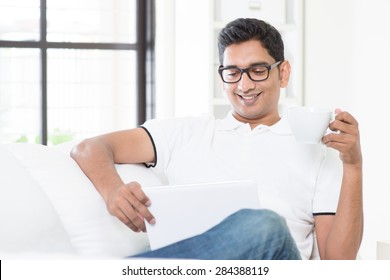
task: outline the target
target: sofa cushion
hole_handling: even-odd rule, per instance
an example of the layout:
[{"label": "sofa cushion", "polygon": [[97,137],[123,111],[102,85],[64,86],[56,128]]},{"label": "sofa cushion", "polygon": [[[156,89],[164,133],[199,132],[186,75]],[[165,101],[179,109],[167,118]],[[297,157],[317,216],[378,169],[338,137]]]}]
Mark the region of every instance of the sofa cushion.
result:
[{"label": "sofa cushion", "polygon": [[[8,148],[20,161],[29,174],[35,179],[51,200],[70,237],[72,245],[81,255],[92,256],[104,256],[123,257],[136,254],[147,250],[149,246],[146,234],[133,232],[116,218],[109,214],[103,200],[89,180],[80,169],[74,160],[70,158],[69,153],[60,148],[31,144],[9,144]],[[160,181],[153,171],[141,165],[128,165],[116,165],[117,169],[124,181],[138,181],[145,187],[160,185]]]},{"label": "sofa cushion", "polygon": [[35,253],[44,254],[48,253],[65,254],[72,254],[75,252],[70,243],[69,238],[64,228],[56,211],[47,196],[15,157],[2,145],[0,145],[0,222],[1,226],[0,233],[0,252],[4,255],[10,254],[19,255]]}]

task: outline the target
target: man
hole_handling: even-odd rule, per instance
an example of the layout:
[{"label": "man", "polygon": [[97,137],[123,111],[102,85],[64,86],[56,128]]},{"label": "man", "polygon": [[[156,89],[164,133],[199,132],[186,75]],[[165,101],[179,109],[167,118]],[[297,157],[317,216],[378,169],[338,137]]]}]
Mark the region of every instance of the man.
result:
[{"label": "man", "polygon": [[[183,118],[159,121],[155,120],[149,121],[139,128],[107,134],[84,141],[73,150],[72,156],[91,180],[106,202],[108,211],[135,231],[145,231],[144,221],[151,223],[156,222],[147,207],[151,203],[137,183],[124,183],[115,171],[114,163],[143,163],[155,168],[166,176],[170,184],[203,182],[233,179],[254,179],[258,184],[261,205],[266,209],[251,213],[240,211],[205,234],[169,246],[156,254],[149,252],[146,256],[220,259],[231,253],[228,258],[264,258],[309,259],[318,246],[320,259],[355,259],[359,249],[363,231],[362,188],[362,158],[359,140],[359,131],[357,122],[349,113],[338,110],[335,119],[328,127],[334,132],[323,137],[323,145],[300,145],[296,143],[286,120],[279,115],[278,108],[280,89],[287,86],[290,73],[290,63],[284,59],[284,46],[279,32],[267,23],[256,19],[238,19],[228,24],[220,33],[218,46],[221,66],[219,70],[224,91],[232,105],[232,110],[225,119],[219,120],[212,118]],[[240,250],[241,244],[230,239],[238,234],[238,239],[249,245]],[[275,232],[279,232],[278,241],[270,242]],[[203,243],[202,250],[190,251]],[[252,248],[256,252],[255,256],[248,254]],[[284,224],[284,218],[288,226],[287,233]],[[296,253],[295,242],[300,252]],[[293,245],[289,230],[294,240]]]}]

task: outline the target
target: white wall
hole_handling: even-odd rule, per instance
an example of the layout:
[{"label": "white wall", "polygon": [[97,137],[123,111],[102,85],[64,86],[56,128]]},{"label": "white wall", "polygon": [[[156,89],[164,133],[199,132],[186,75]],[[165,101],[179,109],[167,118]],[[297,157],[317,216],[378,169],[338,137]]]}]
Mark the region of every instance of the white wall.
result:
[{"label": "white wall", "polygon": [[360,125],[361,141],[364,158],[364,194],[365,228],[364,238],[360,254],[363,259],[374,259],[376,255],[376,240],[390,240],[390,174],[389,170],[390,148],[387,141],[390,137],[388,121],[390,117],[388,113],[390,91],[386,82],[390,80],[390,72],[387,67],[390,63],[390,33],[387,28],[390,24],[390,18],[388,14],[390,7],[390,2],[385,0],[312,0],[306,1],[305,72],[305,100],[307,105],[338,107],[350,112],[358,119]]},{"label": "white wall", "polygon": [[156,118],[162,118],[171,117],[174,115],[175,107],[175,97],[174,93],[175,81],[175,31],[175,0],[160,0],[156,2],[156,17],[155,66],[156,76],[155,80],[156,86]]},{"label": "white wall", "polygon": [[211,2],[207,0],[187,1],[173,0],[156,1],[156,12],[157,16],[156,33],[156,118],[176,117],[190,115],[197,115],[209,112],[210,101],[210,66],[211,52],[210,48],[211,24],[210,14],[211,10]]}]

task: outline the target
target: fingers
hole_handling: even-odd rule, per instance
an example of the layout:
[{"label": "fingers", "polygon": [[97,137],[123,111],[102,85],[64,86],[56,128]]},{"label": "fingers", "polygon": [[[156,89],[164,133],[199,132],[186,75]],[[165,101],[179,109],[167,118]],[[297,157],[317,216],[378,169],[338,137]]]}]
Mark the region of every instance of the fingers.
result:
[{"label": "fingers", "polygon": [[330,130],[338,133],[332,133],[328,134],[323,137],[323,143],[327,146],[335,149],[340,152],[340,157],[344,163],[354,164],[361,163],[361,159],[360,140],[358,123],[356,119],[350,114],[348,112],[344,112],[339,109],[334,112],[338,113],[333,121],[329,125]]},{"label": "fingers", "polygon": [[342,134],[335,133],[331,133],[323,137],[323,143],[328,146],[336,149],[340,151],[342,149],[346,147],[347,147],[348,143],[353,143],[355,138],[349,134],[344,133]]},{"label": "fingers", "polygon": [[[329,128],[333,131],[338,131],[341,133],[347,133],[356,134],[358,131],[358,123],[356,119],[350,114],[347,112],[339,112],[335,117],[334,121],[330,123]],[[336,113],[337,113],[339,109],[337,110],[336,108]]]},{"label": "fingers", "polygon": [[149,223],[153,224],[155,222],[153,216],[150,212],[148,208],[151,204],[150,200],[145,194],[142,190],[141,186],[137,183],[131,183],[127,185],[126,184],[128,191],[129,189],[133,196],[129,195],[128,197],[128,201],[129,203],[133,208],[142,218],[146,219]]},{"label": "fingers", "polygon": [[141,231],[145,232],[146,230],[144,219],[151,224],[155,223],[155,219],[148,209],[151,203],[149,198],[144,194],[140,185],[136,181],[128,184],[124,185],[113,191],[108,200],[107,205],[108,210],[112,215],[116,216],[119,220],[125,224],[134,231],[138,232]]},{"label": "fingers", "polygon": [[126,225],[131,229],[136,232],[140,232],[145,230],[143,230],[145,226],[139,219],[139,217],[129,204],[126,203],[124,206],[118,208],[113,215],[117,217],[120,221]]}]

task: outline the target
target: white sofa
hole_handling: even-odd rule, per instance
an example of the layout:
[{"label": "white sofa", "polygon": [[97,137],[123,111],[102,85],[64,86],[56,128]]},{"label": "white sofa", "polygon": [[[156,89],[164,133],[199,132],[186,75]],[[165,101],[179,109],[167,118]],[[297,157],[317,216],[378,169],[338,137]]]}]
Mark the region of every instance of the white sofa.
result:
[{"label": "white sofa", "polygon": [[[76,142],[72,142],[52,147],[35,144],[6,144],[0,145],[0,258],[69,258],[120,258],[146,251],[149,245],[146,234],[142,233],[134,233],[114,217],[109,214],[102,199],[89,180],[70,157],[69,152]],[[145,187],[161,185],[162,181],[152,170],[140,165],[117,165],[117,170],[125,181],[138,181]]]}]

